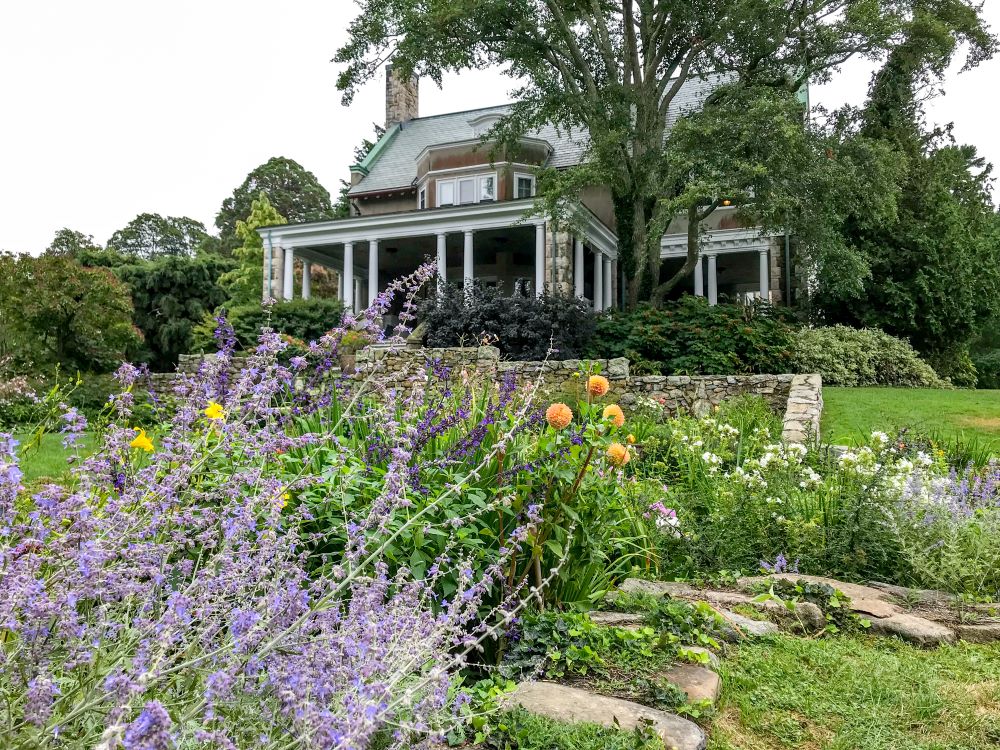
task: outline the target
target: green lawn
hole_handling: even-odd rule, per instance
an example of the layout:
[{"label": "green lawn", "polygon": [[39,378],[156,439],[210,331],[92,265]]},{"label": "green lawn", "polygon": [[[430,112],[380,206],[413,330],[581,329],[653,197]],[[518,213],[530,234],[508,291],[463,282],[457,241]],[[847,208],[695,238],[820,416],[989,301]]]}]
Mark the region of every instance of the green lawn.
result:
[{"label": "green lawn", "polygon": [[71,467],[67,459],[76,452],[85,457],[94,447],[94,436],[85,434],[80,442],[78,451],[68,450],[62,446],[63,434],[51,433],[42,436],[38,443],[33,442],[31,434],[16,434],[16,439],[20,442],[19,451],[20,465],[24,475],[24,481],[29,484],[44,481],[60,482],[66,478]]},{"label": "green lawn", "polygon": [[874,430],[891,431],[894,427],[908,426],[944,439],[990,445],[994,452],[1000,453],[1000,390],[942,390],[936,389],[823,387],[824,406],[822,425],[825,440],[839,444],[849,444]]},{"label": "green lawn", "polygon": [[744,643],[722,662],[723,693],[718,716],[711,729],[710,750],[779,750],[799,748],[806,750],[983,750],[1000,747],[1000,644],[985,646],[962,645],[922,651],[897,641],[863,636],[844,636],[815,640],[782,636],[766,641]]}]

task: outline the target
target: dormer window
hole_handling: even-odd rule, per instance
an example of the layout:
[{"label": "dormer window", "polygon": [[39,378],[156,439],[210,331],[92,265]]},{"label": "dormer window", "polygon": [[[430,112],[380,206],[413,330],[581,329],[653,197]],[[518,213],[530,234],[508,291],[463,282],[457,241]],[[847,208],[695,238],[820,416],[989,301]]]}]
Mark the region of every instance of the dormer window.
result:
[{"label": "dormer window", "polygon": [[522,199],[534,197],[535,193],[535,176],[527,174],[514,173],[514,195],[515,199]]},{"label": "dormer window", "polygon": [[487,133],[498,122],[502,119],[502,115],[498,113],[493,112],[481,115],[468,121],[476,137],[481,137]]}]

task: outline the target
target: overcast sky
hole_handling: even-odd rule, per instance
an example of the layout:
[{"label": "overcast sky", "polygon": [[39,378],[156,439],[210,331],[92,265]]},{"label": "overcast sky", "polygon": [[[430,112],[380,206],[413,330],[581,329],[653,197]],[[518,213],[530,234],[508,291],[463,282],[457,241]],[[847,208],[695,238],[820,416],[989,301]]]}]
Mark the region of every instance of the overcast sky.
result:
[{"label": "overcast sky", "polygon": [[[57,229],[65,226],[91,234],[101,243],[140,212],[195,217],[211,229],[218,207],[253,167],[278,154],[298,160],[335,194],[351,162],[354,147],[384,120],[384,82],[374,81],[345,109],[335,88],[336,68],[329,60],[346,37],[345,27],[356,9],[352,0],[169,0],[32,0],[25,2],[3,1],[0,11],[0,249],[38,253],[46,247]],[[1000,163],[999,58],[969,73],[948,75],[945,97],[931,103],[930,118],[937,123],[953,121],[958,139],[975,145],[991,162]],[[510,82],[494,72],[448,77],[442,91],[427,81],[421,87],[422,116],[506,102]],[[812,100],[830,107],[863,101],[871,67],[849,64],[831,85],[812,91]],[[987,0],[986,12],[994,29],[1000,28],[1000,0]]]}]

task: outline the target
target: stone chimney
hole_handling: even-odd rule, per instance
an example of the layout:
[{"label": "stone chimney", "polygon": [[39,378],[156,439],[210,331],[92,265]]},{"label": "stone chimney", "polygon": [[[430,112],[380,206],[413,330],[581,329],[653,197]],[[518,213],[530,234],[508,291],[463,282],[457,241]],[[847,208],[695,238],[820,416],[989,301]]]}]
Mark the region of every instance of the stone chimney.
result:
[{"label": "stone chimney", "polygon": [[386,129],[388,130],[398,123],[404,123],[419,116],[419,86],[417,77],[413,76],[407,81],[402,79],[394,70],[391,64],[386,67]]}]

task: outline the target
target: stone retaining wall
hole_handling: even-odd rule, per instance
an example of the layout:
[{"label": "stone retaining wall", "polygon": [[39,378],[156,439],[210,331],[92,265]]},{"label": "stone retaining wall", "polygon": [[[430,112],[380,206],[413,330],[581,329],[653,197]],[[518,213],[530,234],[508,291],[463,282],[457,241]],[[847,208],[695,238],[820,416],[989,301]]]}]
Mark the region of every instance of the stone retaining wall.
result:
[{"label": "stone retaining wall", "polygon": [[756,375],[694,376],[631,375],[629,359],[514,361],[500,359],[499,350],[490,346],[475,347],[427,348],[390,351],[386,348],[370,347],[357,354],[359,377],[377,364],[380,373],[398,377],[401,388],[421,380],[426,367],[431,367],[450,377],[476,373],[497,380],[512,371],[519,382],[541,380],[540,391],[546,399],[579,397],[583,386],[581,372],[599,372],[609,379],[611,397],[627,408],[643,397],[658,400],[672,415],[683,411],[697,415],[704,414],[728,399],[742,395],[758,395],[764,398],[776,413],[784,416],[784,439],[805,442],[818,434],[822,405],[820,375],[764,374]]}]

